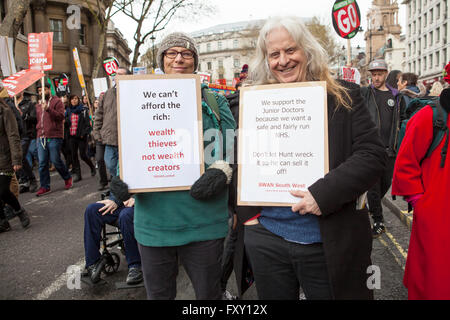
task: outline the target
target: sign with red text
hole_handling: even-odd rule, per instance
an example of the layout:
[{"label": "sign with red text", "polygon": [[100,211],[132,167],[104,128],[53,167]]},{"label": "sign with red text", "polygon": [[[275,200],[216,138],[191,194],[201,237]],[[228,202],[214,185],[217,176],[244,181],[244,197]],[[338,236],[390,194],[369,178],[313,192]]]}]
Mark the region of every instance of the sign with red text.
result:
[{"label": "sign with red text", "polygon": [[332,14],[333,26],[335,30],[339,36],[346,39],[350,39],[354,37],[357,33],[360,25],[361,18],[359,8],[355,0],[337,0],[334,4],[332,10]]},{"label": "sign with red text", "polygon": [[29,68],[31,69],[48,71],[53,69],[52,58],[53,32],[46,33],[32,33],[28,34],[28,56]]},{"label": "sign with red text", "polygon": [[117,59],[114,57],[108,57],[103,60],[103,66],[106,73],[110,76],[115,76],[116,73],[119,67],[119,63]]},{"label": "sign with red text", "polygon": [[196,75],[116,75],[117,86],[120,176],[122,180],[128,184],[130,192],[142,192],[188,190],[204,171],[203,160],[203,145],[202,114],[200,84],[200,77]]},{"label": "sign with red text", "polygon": [[5,87],[10,97],[12,97],[21,92],[33,84],[38,80],[44,76],[43,72],[39,70],[26,69],[16,73],[2,80]]},{"label": "sign with red text", "polygon": [[289,194],[293,190],[305,190],[328,172],[328,137],[327,114],[327,94],[325,82],[300,82],[302,83],[283,84],[243,87],[240,91],[240,118],[238,142],[238,205],[273,206],[291,206],[301,200]]},{"label": "sign with red text", "polygon": [[355,83],[359,85],[360,83],[361,76],[359,71],[357,68],[349,67],[342,67],[341,69],[342,79],[347,81]]}]

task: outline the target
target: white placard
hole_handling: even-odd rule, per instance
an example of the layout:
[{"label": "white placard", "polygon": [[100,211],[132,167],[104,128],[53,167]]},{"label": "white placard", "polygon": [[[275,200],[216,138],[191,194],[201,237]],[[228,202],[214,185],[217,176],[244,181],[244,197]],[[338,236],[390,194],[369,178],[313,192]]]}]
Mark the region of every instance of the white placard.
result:
[{"label": "white placard", "polygon": [[240,97],[240,123],[238,159],[239,157],[238,200],[238,205],[257,205],[290,206],[300,199],[293,196],[288,191],[295,190],[304,190],[328,172],[328,150],[326,82],[303,82],[301,83],[258,86],[241,88]]},{"label": "white placard", "polygon": [[118,114],[119,136],[119,150],[120,172],[121,179],[127,183],[131,192],[140,192],[186,190],[198,179],[203,172],[203,149],[200,77],[195,75],[157,75],[121,76],[117,75]]},{"label": "white placard", "polygon": [[99,97],[102,92],[106,92],[108,89],[107,80],[104,76],[104,78],[94,78],[93,81],[94,91],[95,97]]}]

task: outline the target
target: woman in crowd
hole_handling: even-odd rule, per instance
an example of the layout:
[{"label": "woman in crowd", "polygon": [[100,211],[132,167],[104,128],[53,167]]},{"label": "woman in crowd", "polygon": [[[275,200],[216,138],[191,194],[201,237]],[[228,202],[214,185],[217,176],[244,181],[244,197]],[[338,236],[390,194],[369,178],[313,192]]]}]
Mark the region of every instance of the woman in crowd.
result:
[{"label": "woman in crowd", "polygon": [[[197,299],[221,299],[222,293],[220,285],[222,252],[227,229],[228,211],[227,207],[228,187],[225,183],[231,180],[231,169],[227,163],[216,161],[212,164],[207,160],[205,151],[205,172],[189,191],[156,192],[136,194],[135,211],[135,234],[141,255],[145,286],[149,299],[174,299],[176,295],[176,280],[178,272],[178,258],[192,282]],[[159,67],[167,74],[193,74],[198,68],[198,49],[193,39],[183,33],[174,32],[168,35],[160,44],[157,57]],[[202,106],[203,132],[209,129],[218,129],[224,138],[223,150],[226,150],[226,129],[234,130],[235,123],[225,97],[214,94],[202,83],[202,92],[215,99],[215,106],[203,99]],[[224,184],[207,195],[201,192],[201,188],[196,188],[214,172],[213,168],[226,172]],[[218,149],[222,145],[215,145],[214,153],[218,160],[222,160]],[[205,141],[204,146],[205,150],[210,150],[209,144],[215,142]],[[111,191],[116,195],[114,188],[111,181]]]},{"label": "woman in crowd", "polygon": [[90,168],[92,177],[96,175],[96,170],[94,165],[88,156],[87,153],[88,136],[92,129],[88,108],[82,105],[78,96],[76,95],[71,95],[69,99],[70,107],[66,111],[66,121],[65,125],[69,128],[69,144],[72,155],[72,171],[76,176],[73,181],[76,182],[82,180],[80,162],[78,156],[78,150],[81,158]]},{"label": "woman in crowd", "polygon": [[[433,109],[429,106],[425,106],[414,115],[407,123],[406,132],[397,156],[394,171],[392,187],[392,194],[403,196],[414,209],[413,222],[403,283],[408,289],[408,299],[446,299],[450,299],[450,253],[448,249],[450,242],[450,218],[448,206],[448,195],[450,176],[450,158],[447,154],[450,122],[450,117],[445,118],[446,132],[439,144],[432,152],[428,154],[435,132],[433,125]],[[430,96],[434,96],[441,90],[438,101],[446,112],[450,114],[450,88],[442,90],[442,86],[436,85],[431,88]],[[450,63],[447,67],[448,74],[447,79],[450,84]]]},{"label": "woman in crowd", "polygon": [[261,30],[258,38],[255,61],[250,67],[250,78],[255,85],[312,81],[325,81],[327,85],[329,164],[330,171],[324,176],[304,190],[297,190],[290,192],[300,200],[291,207],[238,207],[237,212],[241,221],[245,221],[245,244],[253,270],[257,292],[260,299],[298,299],[300,286],[308,299],[373,299],[373,292],[367,287],[368,271],[371,261],[372,238],[368,212],[365,206],[358,207],[358,198],[375,183],[383,171],[386,161],[386,153],[360,93],[360,87],[354,84],[333,79],[328,68],[328,58],[325,51],[297,17],[278,17],[269,19]]},{"label": "woman in crowd", "polygon": [[[20,139],[17,123],[14,115],[10,108],[6,103],[3,98],[0,98],[0,177],[0,233],[11,230],[10,225],[4,213],[4,205],[7,204],[13,208],[14,214],[18,216],[24,229],[30,224],[30,220],[26,211],[20,204],[17,197],[10,191],[10,184],[12,178],[21,167],[22,163],[22,155]],[[0,91],[3,90],[3,85],[0,81]]]}]

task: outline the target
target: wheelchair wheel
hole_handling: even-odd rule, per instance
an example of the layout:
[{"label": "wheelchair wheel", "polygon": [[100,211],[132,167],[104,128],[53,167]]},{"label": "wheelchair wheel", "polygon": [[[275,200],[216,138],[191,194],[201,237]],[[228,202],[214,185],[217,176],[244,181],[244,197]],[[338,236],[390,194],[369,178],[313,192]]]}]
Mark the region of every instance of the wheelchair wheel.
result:
[{"label": "wheelchair wheel", "polygon": [[104,268],[104,272],[108,275],[110,275],[118,271],[120,263],[120,258],[118,254],[114,252],[112,252],[108,258]]}]

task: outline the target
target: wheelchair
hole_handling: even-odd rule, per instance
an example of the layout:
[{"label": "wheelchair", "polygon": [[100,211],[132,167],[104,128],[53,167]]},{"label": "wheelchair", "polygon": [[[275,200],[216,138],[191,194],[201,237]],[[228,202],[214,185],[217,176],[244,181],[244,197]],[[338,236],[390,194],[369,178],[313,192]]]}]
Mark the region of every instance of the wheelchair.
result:
[{"label": "wheelchair", "polygon": [[[113,227],[115,231],[107,231],[107,227],[106,223],[102,228],[101,235],[101,254],[100,261],[103,265],[102,272],[107,275],[111,275],[117,272],[119,268],[121,260],[119,254],[109,251],[116,246],[124,256],[125,254],[125,249],[123,237],[120,230],[117,219],[114,223],[108,225]],[[101,194],[101,200],[106,199],[109,195],[111,191],[106,191]],[[87,276],[87,271],[82,275]]]},{"label": "wheelchair", "polygon": [[[123,255],[125,255],[125,250],[123,237],[120,230],[117,219],[114,223],[109,225],[114,227],[115,231],[106,231],[107,227],[105,224],[102,228],[101,239],[101,243],[102,254],[100,259],[104,259],[105,261],[103,270],[105,274],[110,275],[118,271],[121,261],[120,257],[117,253],[108,251],[108,248],[112,249],[117,246]],[[101,194],[101,200],[103,200],[109,196],[110,192],[107,191]],[[108,242],[108,240],[116,238],[115,240]]]}]

